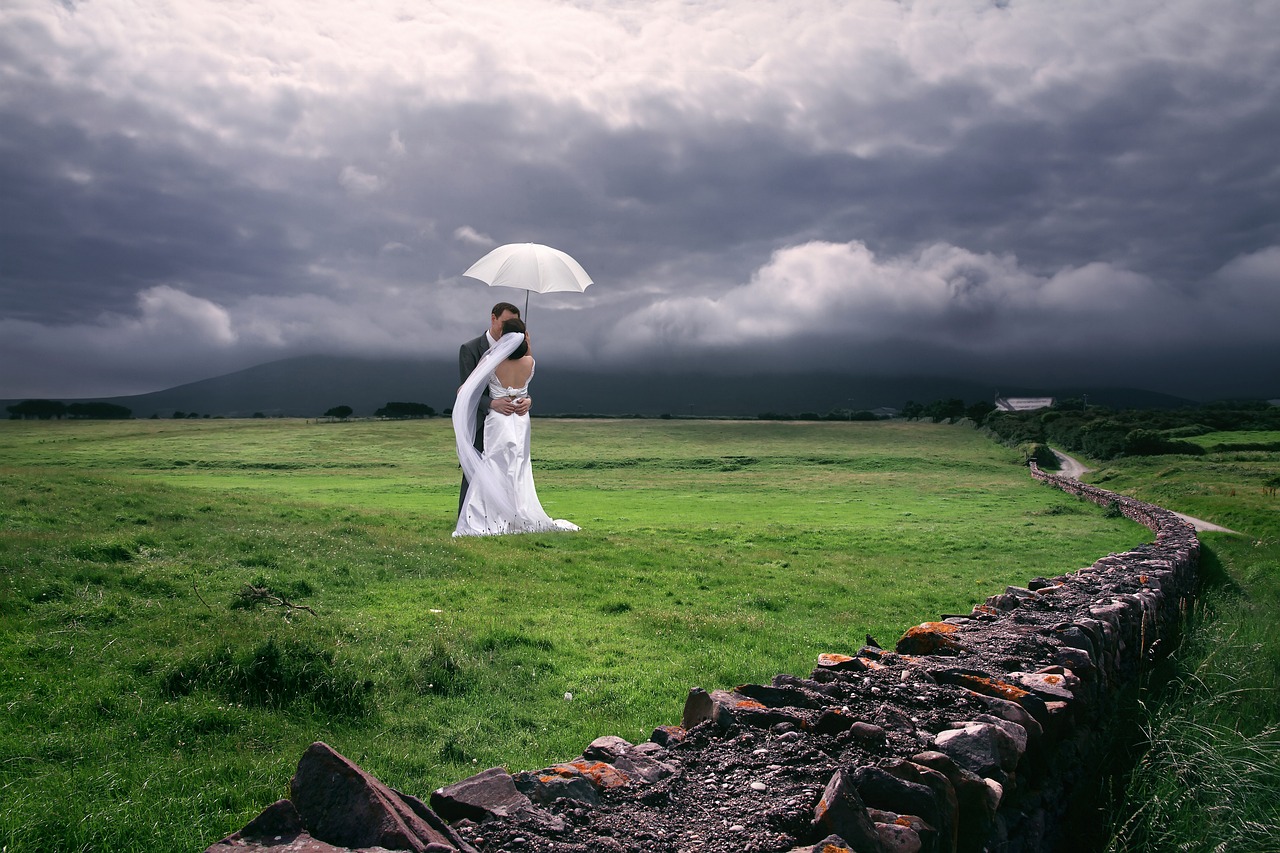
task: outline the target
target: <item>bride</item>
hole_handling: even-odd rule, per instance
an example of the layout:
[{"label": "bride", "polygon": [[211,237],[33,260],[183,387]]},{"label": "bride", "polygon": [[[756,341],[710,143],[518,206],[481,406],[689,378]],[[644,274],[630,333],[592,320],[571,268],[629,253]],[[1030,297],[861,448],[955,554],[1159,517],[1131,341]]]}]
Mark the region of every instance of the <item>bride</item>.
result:
[{"label": "bride", "polygon": [[487,386],[493,399],[527,397],[535,366],[522,320],[510,319],[504,322],[502,338],[481,357],[476,367],[458,391],[452,413],[458,457],[470,485],[453,536],[489,535],[557,530],[571,531],[580,529],[569,521],[551,519],[541,506],[535,490],[530,459],[530,419],[528,413],[504,415],[491,409],[484,420],[484,454],[473,447],[477,402]]}]

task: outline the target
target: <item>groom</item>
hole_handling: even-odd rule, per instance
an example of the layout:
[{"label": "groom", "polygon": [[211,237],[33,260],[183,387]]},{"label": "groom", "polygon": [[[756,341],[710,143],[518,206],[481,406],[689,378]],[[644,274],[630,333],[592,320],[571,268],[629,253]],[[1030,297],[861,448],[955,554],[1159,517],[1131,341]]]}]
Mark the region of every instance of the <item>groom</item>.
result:
[{"label": "groom", "polygon": [[[520,318],[520,309],[513,304],[502,302],[492,308],[489,329],[483,334],[461,345],[459,353],[460,382],[465,382],[475,368],[482,355],[502,337],[502,324],[507,320]],[[504,415],[529,413],[530,399],[526,397],[515,400],[504,398],[492,401],[487,385],[478,403],[474,447],[482,453],[484,448],[484,420],[490,410]],[[465,502],[468,482],[464,474],[461,486],[458,511],[460,516]]]}]

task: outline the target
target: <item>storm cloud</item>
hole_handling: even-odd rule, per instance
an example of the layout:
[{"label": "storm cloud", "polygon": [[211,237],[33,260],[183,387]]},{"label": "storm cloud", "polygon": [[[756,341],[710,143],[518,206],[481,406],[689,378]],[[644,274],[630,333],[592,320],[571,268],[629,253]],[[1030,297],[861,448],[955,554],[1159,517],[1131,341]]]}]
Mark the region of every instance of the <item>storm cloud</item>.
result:
[{"label": "storm cloud", "polygon": [[482,327],[491,303],[524,295],[461,278],[468,265],[497,243],[538,241],[572,253],[597,281],[586,293],[533,295],[529,320],[540,359],[568,368],[757,371],[826,368],[873,374],[957,374],[1013,383],[1126,383],[1206,399],[1229,393],[1280,396],[1280,109],[1280,39],[1269,3],[1133,2],[605,2],[193,2],[16,0],[0,8],[0,397],[104,396],[149,391],[283,357],[318,352],[449,358]]}]

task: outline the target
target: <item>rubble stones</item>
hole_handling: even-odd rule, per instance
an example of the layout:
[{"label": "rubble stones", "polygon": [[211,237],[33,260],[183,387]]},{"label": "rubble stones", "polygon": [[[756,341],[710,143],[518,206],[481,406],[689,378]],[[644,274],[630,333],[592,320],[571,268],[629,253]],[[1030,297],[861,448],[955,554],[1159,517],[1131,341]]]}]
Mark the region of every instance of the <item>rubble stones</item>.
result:
[{"label": "rubble stones", "polygon": [[908,630],[891,651],[871,643],[856,650],[823,650],[809,675],[778,675],[768,685],[740,685],[731,691],[691,689],[679,725],[660,725],[642,745],[606,735],[586,746],[581,757],[538,771],[489,770],[436,792],[439,815],[414,798],[390,790],[319,743],[303,757],[290,800],[275,804],[239,832],[208,849],[325,853],[349,849],[356,837],[335,828],[363,820],[362,846],[429,851],[536,851],[540,853],[681,853],[692,850],[732,850],[753,853],[919,850],[923,853],[975,853],[992,849],[1040,853],[1066,848],[1072,829],[1064,824],[1073,792],[1097,787],[1091,777],[1127,687],[1151,666],[1164,638],[1174,634],[1195,583],[1199,546],[1192,527],[1163,509],[1030,467],[1034,477],[1121,513],[1156,532],[1155,540],[1056,578],[1037,578],[992,597],[966,615],[951,614]]}]

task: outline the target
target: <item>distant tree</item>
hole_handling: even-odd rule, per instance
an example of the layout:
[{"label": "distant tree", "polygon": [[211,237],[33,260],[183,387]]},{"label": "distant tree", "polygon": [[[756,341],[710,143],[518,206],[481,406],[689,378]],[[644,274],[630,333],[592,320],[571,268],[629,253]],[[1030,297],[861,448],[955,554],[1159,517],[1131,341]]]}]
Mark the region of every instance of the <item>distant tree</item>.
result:
[{"label": "distant tree", "polygon": [[953,422],[965,414],[965,405],[963,401],[957,398],[951,398],[946,400],[935,401],[924,407],[923,414],[936,423],[946,420]]},{"label": "distant tree", "polygon": [[908,420],[918,420],[924,413],[924,405],[913,400],[908,400],[904,405],[901,412],[902,416]]},{"label": "distant tree", "polygon": [[432,407],[425,404],[410,402],[388,402],[385,406],[375,411],[374,416],[378,417],[398,419],[413,418],[424,418],[433,417],[437,414]]},{"label": "distant tree", "polygon": [[1081,448],[1085,454],[1101,460],[1108,460],[1120,456],[1124,451],[1126,437],[1129,431],[1121,424],[1109,419],[1094,422],[1082,428],[1080,435]]},{"label": "distant tree", "polygon": [[61,419],[66,414],[67,408],[65,404],[59,401],[40,399],[32,399],[6,407],[13,419],[24,419],[32,417],[42,420]]},{"label": "distant tree", "polygon": [[252,416],[255,419],[265,419],[266,415],[259,411],[255,411]]},{"label": "distant tree", "polygon": [[347,420],[353,413],[353,409],[349,406],[341,405],[329,409],[324,414],[325,417],[329,417]]},{"label": "distant tree", "polygon": [[187,417],[187,413],[180,411],[174,411],[172,415],[172,419],[184,419]]},{"label": "distant tree", "polygon": [[201,417],[198,413],[193,411],[187,414],[187,419],[198,419]]},{"label": "distant tree", "polygon": [[104,402],[91,402],[89,403],[72,403],[67,406],[67,416],[72,418],[85,419],[132,419],[132,412],[129,408]]},{"label": "distant tree", "polygon": [[997,408],[993,403],[986,401],[981,401],[969,405],[965,410],[965,416],[974,421],[976,424],[981,425],[989,414]]}]

